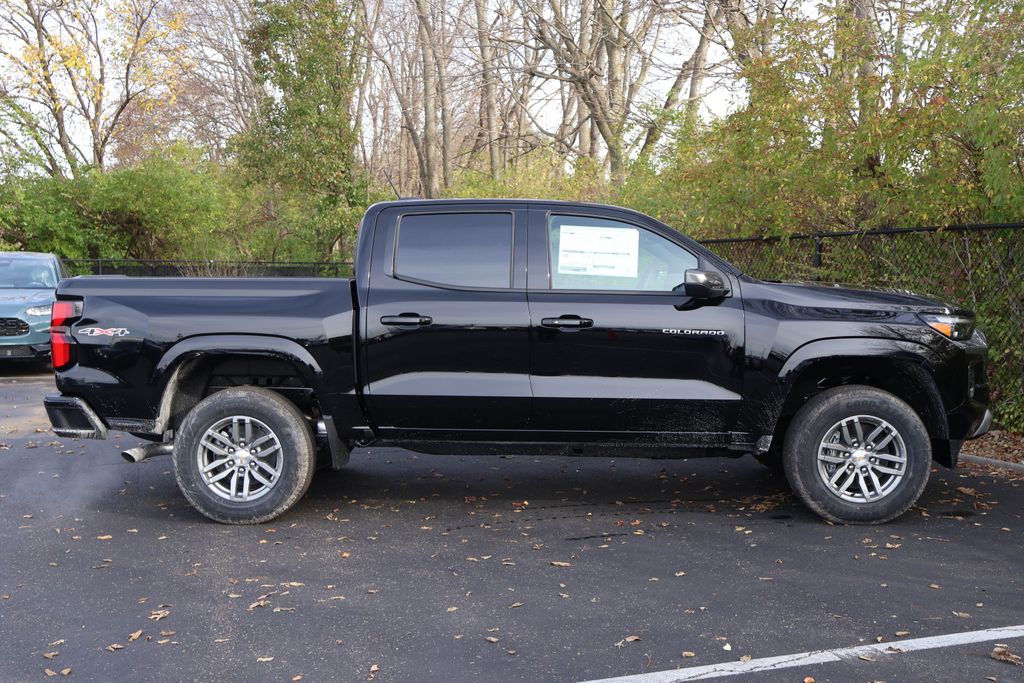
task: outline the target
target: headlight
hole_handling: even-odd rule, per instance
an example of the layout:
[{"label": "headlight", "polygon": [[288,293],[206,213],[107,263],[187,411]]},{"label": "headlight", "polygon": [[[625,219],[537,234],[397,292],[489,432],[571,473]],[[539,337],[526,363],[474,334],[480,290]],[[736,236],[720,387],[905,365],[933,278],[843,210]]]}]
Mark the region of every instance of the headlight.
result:
[{"label": "headlight", "polygon": [[30,307],[26,309],[26,314],[30,316],[50,316],[52,309],[52,304],[46,304],[48,305]]},{"label": "headlight", "polygon": [[969,338],[973,332],[975,321],[973,317],[958,315],[934,314],[919,314],[919,317],[930,327],[948,338],[955,340],[964,340]]}]

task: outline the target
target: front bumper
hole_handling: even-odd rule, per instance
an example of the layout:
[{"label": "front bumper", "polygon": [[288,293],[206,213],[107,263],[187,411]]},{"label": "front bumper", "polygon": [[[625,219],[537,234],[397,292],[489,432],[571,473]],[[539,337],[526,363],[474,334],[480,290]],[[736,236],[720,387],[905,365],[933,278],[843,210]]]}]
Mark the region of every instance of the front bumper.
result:
[{"label": "front bumper", "polygon": [[981,422],[969,439],[972,439],[980,437],[986,434],[990,430],[993,419],[993,415],[990,409],[986,409],[984,416]]},{"label": "front bumper", "polygon": [[51,350],[49,342],[41,343],[26,343],[20,340],[16,341],[13,340],[0,343],[0,359],[37,359],[49,357]]},{"label": "front bumper", "polygon": [[74,397],[59,395],[44,397],[44,406],[51,423],[54,432],[57,436],[69,438],[107,439],[107,427],[102,420],[88,405],[84,400]]},{"label": "front bumper", "polygon": [[22,316],[21,319],[29,325],[29,332],[18,336],[6,336],[0,337],[0,359],[34,359],[48,357],[50,353],[49,320],[27,319]]}]

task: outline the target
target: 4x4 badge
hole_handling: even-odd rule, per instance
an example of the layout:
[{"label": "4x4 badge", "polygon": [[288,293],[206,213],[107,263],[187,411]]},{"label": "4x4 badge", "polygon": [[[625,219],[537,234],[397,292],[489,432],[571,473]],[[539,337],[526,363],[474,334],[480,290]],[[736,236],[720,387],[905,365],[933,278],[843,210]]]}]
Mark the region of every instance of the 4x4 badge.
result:
[{"label": "4x4 badge", "polygon": [[125,336],[130,333],[128,329],[122,327],[120,328],[108,328],[90,327],[88,328],[83,328],[76,331],[79,335],[94,337],[104,336],[115,337]]}]

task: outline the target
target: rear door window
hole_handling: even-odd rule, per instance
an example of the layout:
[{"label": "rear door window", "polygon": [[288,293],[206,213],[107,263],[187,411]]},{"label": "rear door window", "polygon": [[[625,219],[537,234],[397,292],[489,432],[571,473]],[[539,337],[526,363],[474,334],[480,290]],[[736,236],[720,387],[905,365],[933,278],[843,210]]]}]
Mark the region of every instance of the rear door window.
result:
[{"label": "rear door window", "polygon": [[502,289],[511,287],[513,243],[513,221],[511,213],[434,213],[434,214],[404,214],[399,223],[394,269],[395,274],[398,278],[460,288]]}]

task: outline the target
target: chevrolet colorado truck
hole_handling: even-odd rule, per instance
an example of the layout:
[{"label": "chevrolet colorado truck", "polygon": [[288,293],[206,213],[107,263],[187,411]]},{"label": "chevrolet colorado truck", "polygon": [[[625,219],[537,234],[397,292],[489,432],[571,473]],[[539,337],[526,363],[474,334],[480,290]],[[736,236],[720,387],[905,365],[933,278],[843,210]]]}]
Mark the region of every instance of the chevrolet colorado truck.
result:
[{"label": "chevrolet colorado truck", "polygon": [[899,516],[919,499],[934,461],[955,468],[962,441],[985,434],[991,422],[986,374],[986,343],[972,312],[904,291],[761,281],[743,273],[696,242],[650,217],[611,206],[522,200],[403,200],[370,206],[358,229],[354,279],[227,279],[76,277],[61,282],[52,313],[51,341],[58,394],[44,399],[55,432],[62,437],[103,438],[113,429],[153,442],[122,453],[130,461],[170,453],[181,492],[203,515],[223,523],[264,523],[289,509],[305,493],[318,466],[343,467],[352,449],[374,444],[434,453],[511,453],[659,457],[750,455],[784,473],[801,502],[828,521],[877,524]]}]

